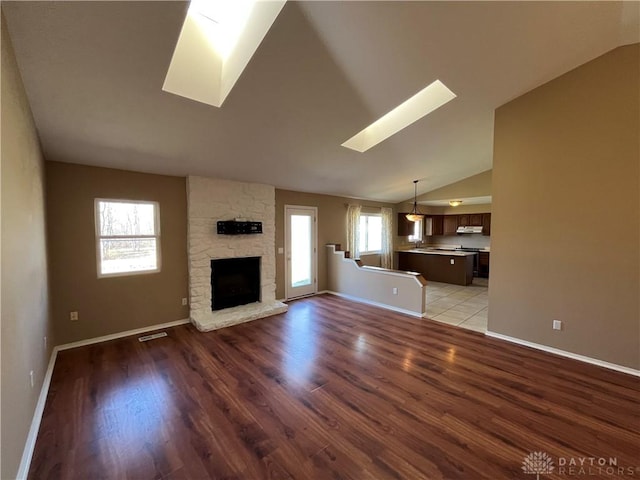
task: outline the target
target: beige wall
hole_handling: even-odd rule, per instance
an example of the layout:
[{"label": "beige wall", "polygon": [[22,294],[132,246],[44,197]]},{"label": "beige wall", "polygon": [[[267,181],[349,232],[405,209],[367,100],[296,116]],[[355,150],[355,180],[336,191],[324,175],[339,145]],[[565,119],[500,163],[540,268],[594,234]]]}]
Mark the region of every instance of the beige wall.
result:
[{"label": "beige wall", "polygon": [[[393,208],[393,204],[368,201],[360,201],[348,198],[276,189],[276,298],[281,299],[285,298],[285,268],[284,255],[277,253],[279,247],[284,248],[284,205],[293,205],[318,207],[318,291],[327,290],[327,258],[325,244],[330,243],[339,243],[346,249],[346,204],[351,203],[363,205],[363,212],[379,210],[382,206]],[[371,256],[362,256],[361,260],[364,265],[380,266],[379,254]],[[394,221],[393,229],[397,228]]]},{"label": "beige wall", "polygon": [[[491,204],[464,204],[457,207],[445,206],[438,206],[418,205],[419,213],[428,214],[446,214],[448,215],[474,213],[484,213],[491,212]],[[413,203],[403,202],[395,205],[399,212],[410,212],[413,208]]]},{"label": "beige wall", "polygon": [[[484,204],[472,205],[467,205],[463,204],[456,207],[447,206],[445,207],[437,207],[429,205],[418,205],[418,209],[421,213],[437,215],[456,215],[464,213],[491,213],[491,203],[482,203]],[[396,205],[396,207],[399,212],[410,212],[413,208],[413,203],[402,202]]]},{"label": "beige wall", "polygon": [[[1,182],[1,255],[2,259],[1,288],[1,468],[0,478],[15,479],[51,352],[54,342],[49,314],[49,295],[47,283],[47,259],[46,252],[43,160],[35,127],[7,31],[4,15],[2,15],[1,129],[2,133],[1,162],[2,177]],[[30,386],[29,372],[34,371],[34,388]],[[45,349],[44,339],[46,335],[49,343]]]},{"label": "beige wall", "polygon": [[470,177],[469,177],[418,196],[418,201],[437,200],[452,200],[460,198],[479,197],[492,195],[492,169]]},{"label": "beige wall", "polygon": [[[188,296],[186,237],[187,231],[186,178],[165,176],[54,162],[46,162],[48,232],[51,273],[52,312],[58,343],[65,343],[188,318],[189,308],[181,305],[181,299]],[[158,201],[160,212],[162,267],[159,273],[103,278],[97,278],[94,208],[94,198],[107,198]],[[69,311],[79,311],[79,321],[70,322]]]},{"label": "beige wall", "polygon": [[462,203],[464,204],[454,207],[449,206],[443,207],[441,213],[448,215],[464,214],[473,213],[491,213],[491,204],[483,204],[471,205]]},{"label": "beige wall", "polygon": [[344,252],[336,252],[334,244],[324,247],[327,253],[327,289],[353,299],[358,299],[372,303],[394,310],[416,316],[422,316],[426,311],[425,280],[421,275],[414,273],[389,271],[385,269],[371,268],[349,258],[344,258]]},{"label": "beige wall", "polygon": [[[636,369],[640,367],[640,313],[639,309],[640,221],[639,175],[640,153],[639,43],[614,50],[536,89],[497,109],[495,117],[489,330]],[[553,318],[564,321],[563,331],[552,331]]]},{"label": "beige wall", "polygon": [[[431,206],[425,205],[418,205],[418,209],[421,214],[442,214],[444,210],[444,207]],[[401,202],[395,205],[398,212],[408,213],[413,210],[413,199],[409,202]]]}]

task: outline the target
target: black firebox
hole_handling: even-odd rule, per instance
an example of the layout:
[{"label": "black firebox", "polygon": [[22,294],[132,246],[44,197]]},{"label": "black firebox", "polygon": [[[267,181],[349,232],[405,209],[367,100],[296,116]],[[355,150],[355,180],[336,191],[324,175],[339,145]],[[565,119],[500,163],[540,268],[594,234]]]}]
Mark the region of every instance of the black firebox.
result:
[{"label": "black firebox", "polygon": [[211,260],[211,276],[212,310],[219,310],[260,301],[260,257],[243,257],[239,258],[218,259]]}]

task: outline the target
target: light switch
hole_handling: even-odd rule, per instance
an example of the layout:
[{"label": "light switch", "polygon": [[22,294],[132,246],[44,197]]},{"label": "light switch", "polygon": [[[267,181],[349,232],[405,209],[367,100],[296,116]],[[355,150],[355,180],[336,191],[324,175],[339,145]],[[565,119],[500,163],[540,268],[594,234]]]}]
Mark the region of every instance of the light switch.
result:
[{"label": "light switch", "polygon": [[278,247],[278,254],[283,254],[284,252],[284,251],[283,247]]}]

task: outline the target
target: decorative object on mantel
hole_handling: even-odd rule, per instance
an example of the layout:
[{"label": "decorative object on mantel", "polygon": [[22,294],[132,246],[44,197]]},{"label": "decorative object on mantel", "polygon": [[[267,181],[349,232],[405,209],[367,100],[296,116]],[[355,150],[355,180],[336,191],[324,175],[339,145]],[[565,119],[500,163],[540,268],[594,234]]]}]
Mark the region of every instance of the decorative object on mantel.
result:
[{"label": "decorative object on mantel", "polygon": [[235,220],[230,220],[228,221],[217,221],[217,233],[221,235],[230,235],[253,234],[263,234],[262,226],[262,222],[241,221]]},{"label": "decorative object on mantel", "polygon": [[414,185],[414,200],[413,209],[411,213],[406,214],[406,218],[408,221],[415,222],[420,221],[422,220],[424,215],[420,214],[417,207],[417,184],[419,180],[415,180],[413,181]]},{"label": "decorative object on mantel", "polygon": [[462,204],[464,202],[461,200],[451,200],[450,202],[449,200],[449,205],[453,207],[456,207]]}]

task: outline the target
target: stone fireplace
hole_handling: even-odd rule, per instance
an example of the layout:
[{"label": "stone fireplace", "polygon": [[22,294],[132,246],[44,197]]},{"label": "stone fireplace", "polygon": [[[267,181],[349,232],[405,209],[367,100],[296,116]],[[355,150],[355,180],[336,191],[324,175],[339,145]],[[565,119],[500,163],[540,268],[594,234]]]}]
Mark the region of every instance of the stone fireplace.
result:
[{"label": "stone fireplace", "polygon": [[[190,297],[190,320],[200,331],[208,331],[285,312],[288,306],[275,300],[275,190],[273,186],[191,176],[187,180],[188,218],[188,246]],[[216,227],[218,220],[230,220],[240,219],[263,222],[263,233],[243,235],[218,235]],[[257,301],[252,301],[256,296],[247,285],[252,279],[242,279],[238,274],[249,262],[247,258],[257,259],[258,264],[259,292]],[[222,280],[222,287],[231,291],[226,293],[235,299],[221,301],[214,299],[213,269],[217,263],[219,271],[226,271],[226,278]],[[217,260],[237,259],[235,267],[225,261],[215,263]],[[235,301],[240,303],[230,307]]]}]

